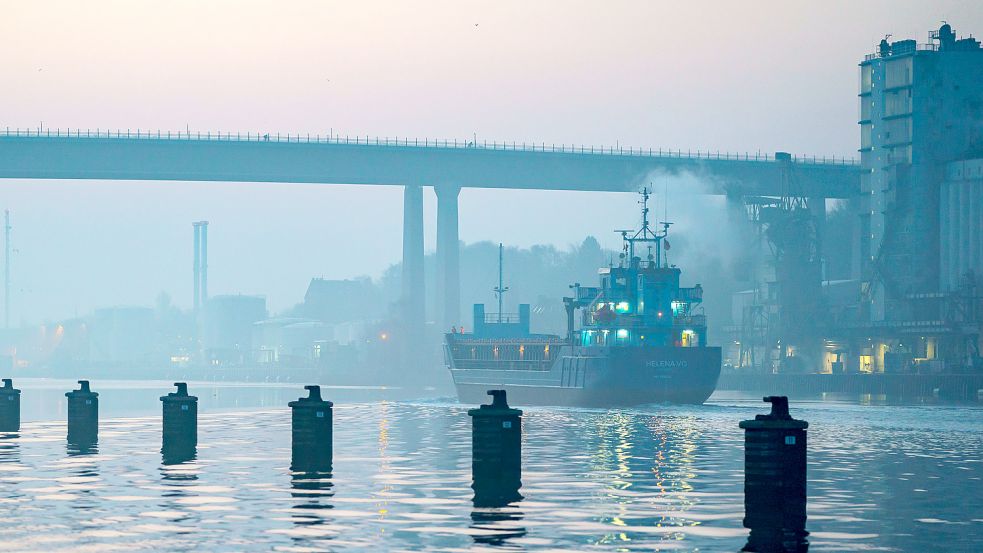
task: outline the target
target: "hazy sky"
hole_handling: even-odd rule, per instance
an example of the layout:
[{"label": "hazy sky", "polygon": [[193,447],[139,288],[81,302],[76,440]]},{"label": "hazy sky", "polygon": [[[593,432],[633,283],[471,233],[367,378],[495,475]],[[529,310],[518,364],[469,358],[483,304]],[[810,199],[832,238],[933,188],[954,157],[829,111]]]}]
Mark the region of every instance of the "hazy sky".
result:
[{"label": "hazy sky", "polygon": [[[960,34],[983,34],[983,3],[978,1],[874,2],[535,2],[117,1],[0,0],[0,127],[62,127],[285,132],[464,138],[589,144],[852,155],[857,147],[857,63],[886,34],[926,42],[928,32],[946,18]],[[185,307],[191,302],[191,220],[210,219],[210,289],[212,293],[262,293],[275,311],[301,301],[309,277],[377,276],[401,254],[401,189],[392,187],[179,183],[0,181],[0,207],[11,209],[14,229],[14,318],[36,321],[85,313],[97,306],[120,304],[150,305],[161,290]],[[636,200],[629,195],[465,190],[460,197],[461,239],[566,245],[593,233],[607,246],[618,246],[611,229],[633,224]],[[427,194],[427,248],[434,248],[433,197]],[[684,229],[711,223],[689,208]]]}]

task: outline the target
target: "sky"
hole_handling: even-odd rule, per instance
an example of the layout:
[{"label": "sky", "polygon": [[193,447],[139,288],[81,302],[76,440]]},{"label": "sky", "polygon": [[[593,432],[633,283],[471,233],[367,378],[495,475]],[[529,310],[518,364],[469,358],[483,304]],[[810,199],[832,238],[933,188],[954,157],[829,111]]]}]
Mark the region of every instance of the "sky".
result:
[{"label": "sky", "polygon": [[[983,34],[983,4],[977,1],[673,2],[646,1],[346,2],[308,1],[0,1],[0,128],[112,128],[458,138],[557,143],[852,156],[858,146],[857,63],[885,34],[926,42],[928,32],[946,19],[960,35]],[[192,220],[209,219],[209,292],[264,294],[273,312],[300,302],[310,278],[377,277],[401,256],[402,194],[400,188],[280,184],[0,180],[0,208],[12,211],[12,319],[31,323],[84,314],[101,305],[151,305],[162,290],[180,307],[191,306]],[[607,247],[619,246],[613,230],[635,223],[635,198],[627,194],[464,189],[460,197],[460,237],[467,242],[490,240],[518,246],[549,242],[563,248],[593,234]],[[425,197],[427,249],[434,249],[435,200],[429,191]],[[680,206],[681,230],[699,231],[706,214]]]}]

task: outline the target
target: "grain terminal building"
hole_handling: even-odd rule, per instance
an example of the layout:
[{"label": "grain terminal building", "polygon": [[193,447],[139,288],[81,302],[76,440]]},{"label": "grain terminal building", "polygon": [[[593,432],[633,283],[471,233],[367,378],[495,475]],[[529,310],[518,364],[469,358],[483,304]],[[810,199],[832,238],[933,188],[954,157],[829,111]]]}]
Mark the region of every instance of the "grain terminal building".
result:
[{"label": "grain terminal building", "polygon": [[983,49],[975,38],[959,38],[947,23],[922,44],[914,40],[884,41],[859,63],[860,196],[848,201],[853,239],[847,250],[852,258],[849,279],[827,280],[821,267],[829,260],[803,254],[787,255],[808,248],[787,237],[820,236],[814,216],[796,215],[796,198],[785,198],[775,209],[784,226],[773,223],[765,231],[775,252],[783,243],[797,245],[771,260],[771,270],[755,288],[734,296],[733,366],[742,372],[909,373],[959,373],[983,371],[980,360],[983,277]]}]

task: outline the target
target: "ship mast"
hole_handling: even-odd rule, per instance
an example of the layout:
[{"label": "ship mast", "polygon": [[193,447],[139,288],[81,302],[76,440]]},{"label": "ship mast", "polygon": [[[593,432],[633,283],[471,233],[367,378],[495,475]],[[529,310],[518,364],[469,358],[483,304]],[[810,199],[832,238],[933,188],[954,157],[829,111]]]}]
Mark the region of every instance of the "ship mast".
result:
[{"label": "ship mast", "polygon": [[[629,231],[615,231],[621,233],[627,247],[629,258],[629,266],[633,266],[636,258],[635,253],[635,246],[636,242],[643,243],[654,244],[656,249],[656,253],[654,257],[655,268],[660,268],[662,265],[662,242],[667,237],[669,228],[673,223],[664,221],[660,223],[662,227],[661,234],[650,229],[648,217],[649,209],[647,204],[650,194],[650,189],[643,187],[639,193],[643,196],[640,203],[642,206],[642,227],[630,237],[628,235]],[[649,262],[653,261],[651,253],[651,245],[649,245]]]},{"label": "ship mast", "polygon": [[505,287],[503,281],[503,250],[504,248],[502,243],[499,244],[499,281],[498,286],[493,289],[498,299],[498,323],[503,323],[503,299],[504,293],[509,291],[509,287]]}]

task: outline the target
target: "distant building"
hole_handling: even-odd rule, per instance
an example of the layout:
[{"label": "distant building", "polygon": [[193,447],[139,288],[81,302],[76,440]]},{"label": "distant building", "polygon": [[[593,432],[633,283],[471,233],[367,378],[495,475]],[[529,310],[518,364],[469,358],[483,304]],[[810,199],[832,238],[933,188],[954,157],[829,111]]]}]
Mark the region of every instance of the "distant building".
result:
[{"label": "distant building", "polygon": [[380,299],[378,290],[369,279],[343,280],[330,280],[319,278],[312,278],[304,298],[303,315],[308,318],[331,324],[354,321],[365,321],[377,319],[383,315],[385,310],[385,302]]},{"label": "distant building", "polygon": [[[983,271],[983,155],[979,158],[953,162],[946,165],[941,189],[940,214],[940,241],[942,245],[940,253],[940,287],[942,291],[955,292],[966,286],[968,279],[975,286],[979,286]],[[977,122],[983,126],[983,121]]]},{"label": "distant building", "polygon": [[203,346],[206,359],[212,364],[245,364],[253,362],[253,323],[266,319],[267,315],[265,297],[241,295],[223,295],[211,297],[206,301],[203,325]]},{"label": "distant building", "polygon": [[980,270],[983,259],[983,181],[980,170],[983,153],[983,50],[975,38],[958,38],[946,23],[924,45],[912,40],[884,41],[860,63],[860,120],[862,177],[854,269],[860,280],[859,310],[852,332],[836,337],[844,352],[844,369],[850,372],[889,372],[913,370],[959,370],[979,364]]},{"label": "distant building", "polygon": [[[151,362],[156,343],[156,332],[154,312],[151,308],[139,307],[114,307],[98,309],[94,312],[87,327],[89,341],[88,354],[90,362],[118,366],[130,365],[134,368],[144,367]],[[62,324],[55,327],[55,333],[64,333]]]},{"label": "distant building", "polygon": [[322,322],[301,318],[275,318],[253,323],[253,344],[257,354],[256,360],[261,363],[272,363],[299,367],[313,366],[319,356],[322,345],[333,341],[335,328]]},{"label": "distant building", "polygon": [[[940,277],[940,252],[947,237],[940,236],[941,191],[949,163],[983,157],[983,51],[975,38],[957,39],[948,23],[929,35],[932,42],[918,45],[915,40],[881,41],[878,51],[865,57],[860,66],[860,110],[862,190],[855,269],[862,281],[862,311],[868,321],[903,320],[928,316],[912,310],[911,296],[942,291]],[[964,207],[979,210],[975,201]],[[977,250],[981,240],[975,237]]]}]

